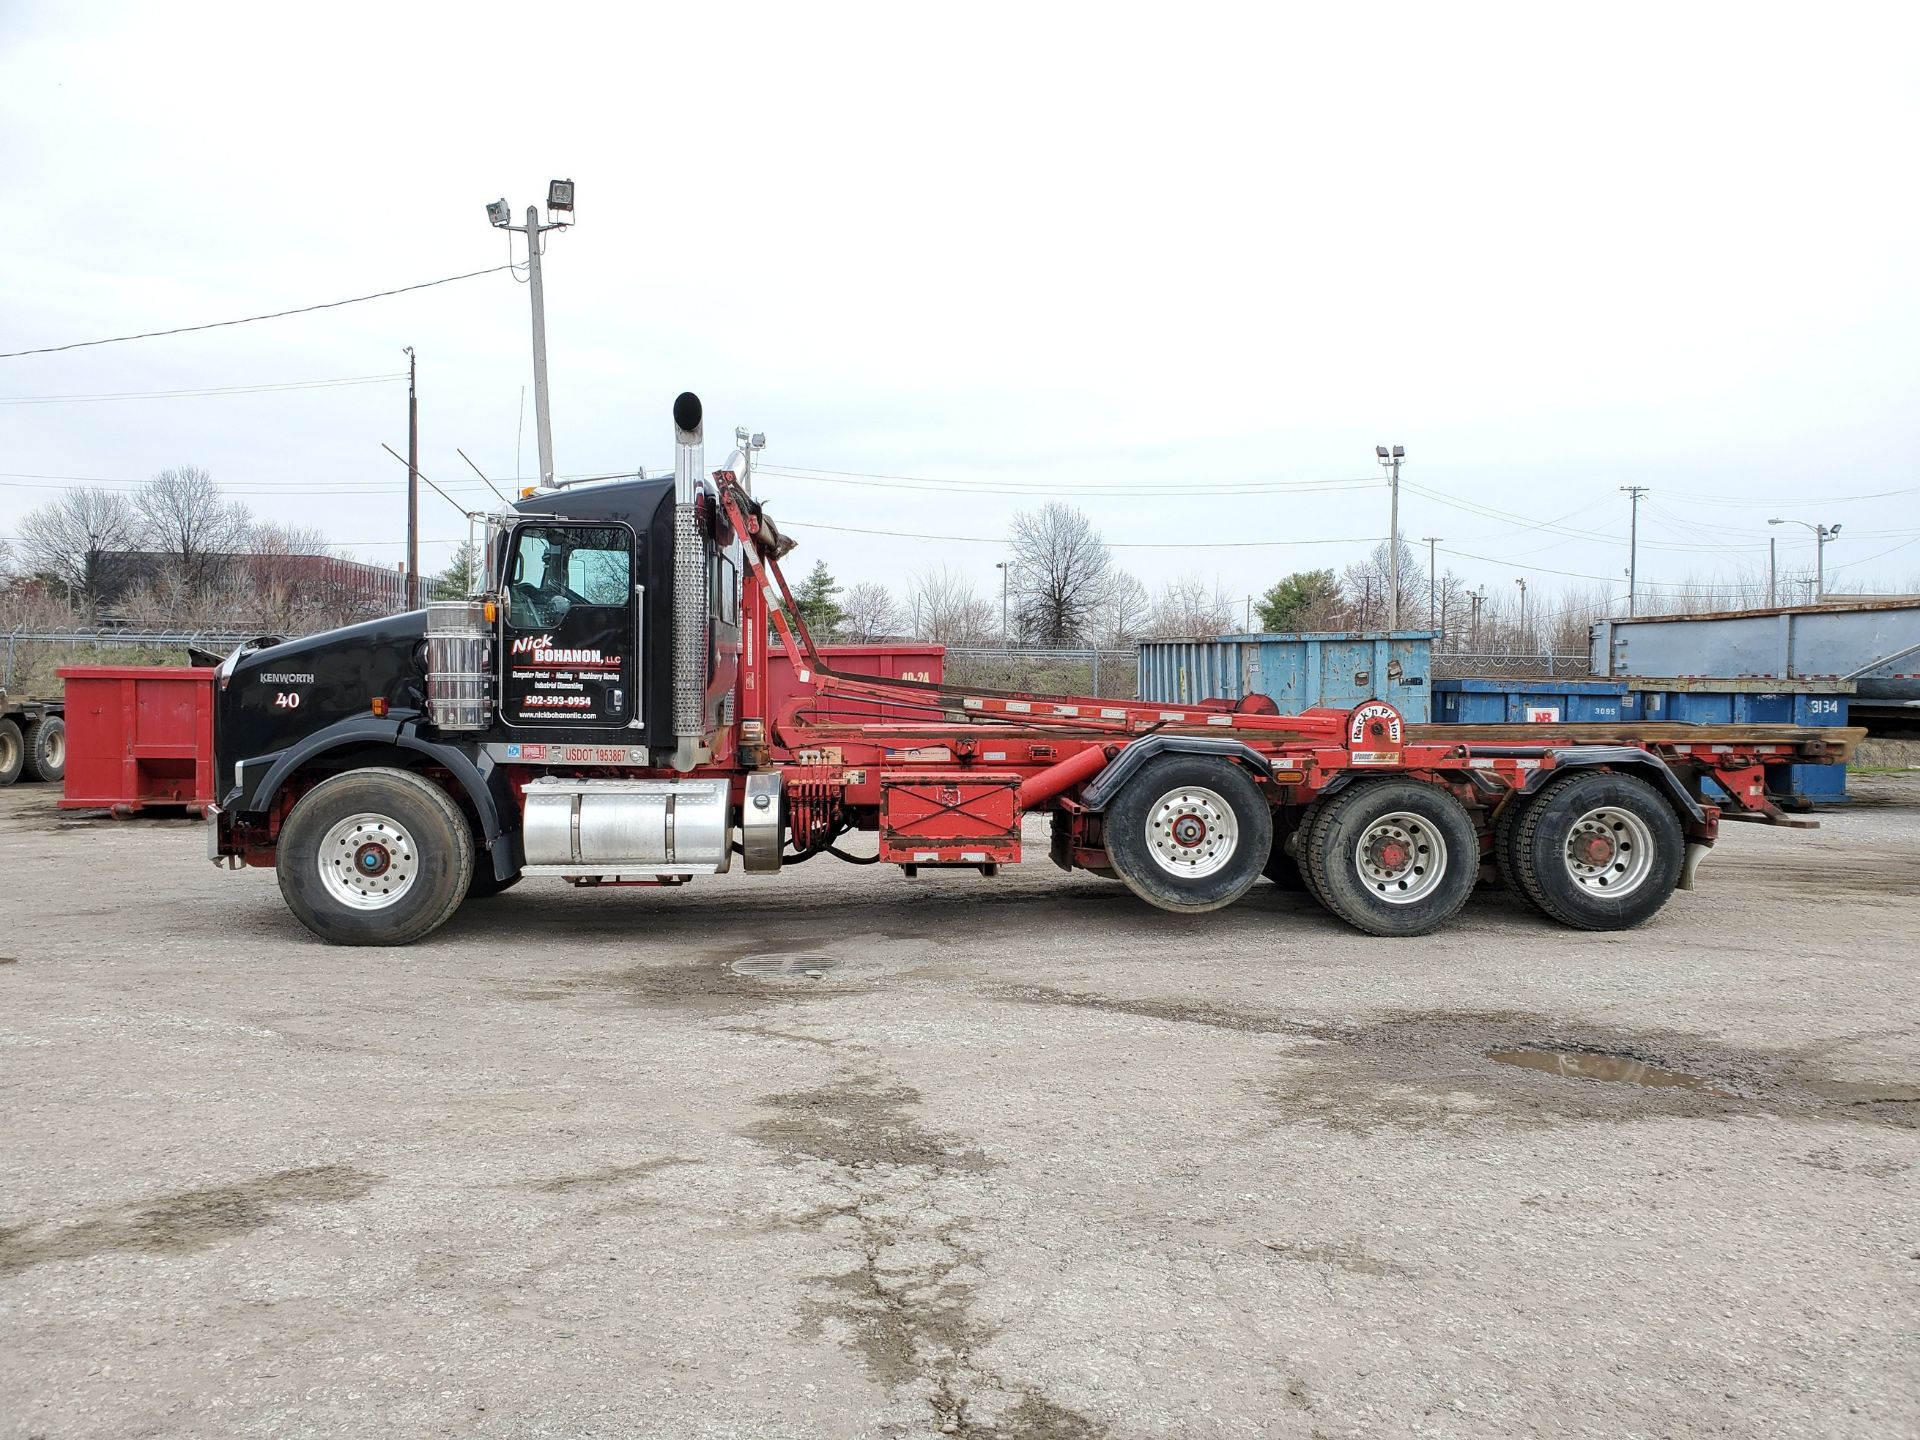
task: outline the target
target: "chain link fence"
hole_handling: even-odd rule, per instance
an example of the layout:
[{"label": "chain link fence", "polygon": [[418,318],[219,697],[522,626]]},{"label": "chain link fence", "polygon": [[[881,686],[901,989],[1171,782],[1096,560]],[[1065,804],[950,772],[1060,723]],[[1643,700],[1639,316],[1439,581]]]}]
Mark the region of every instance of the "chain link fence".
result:
[{"label": "chain link fence", "polygon": [[202,631],[159,632],[143,630],[0,631],[0,688],[17,698],[52,698],[60,694],[59,668],[78,665],[187,665],[190,650],[224,654],[253,635]]},{"label": "chain link fence", "polygon": [[1451,653],[1434,655],[1432,662],[1432,676],[1437,679],[1470,678],[1588,678],[1592,673],[1588,654],[1478,654]]},{"label": "chain link fence", "polygon": [[1136,648],[969,647],[947,646],[944,673],[947,683],[962,687],[1130,699],[1136,697],[1138,678],[1138,653]]}]

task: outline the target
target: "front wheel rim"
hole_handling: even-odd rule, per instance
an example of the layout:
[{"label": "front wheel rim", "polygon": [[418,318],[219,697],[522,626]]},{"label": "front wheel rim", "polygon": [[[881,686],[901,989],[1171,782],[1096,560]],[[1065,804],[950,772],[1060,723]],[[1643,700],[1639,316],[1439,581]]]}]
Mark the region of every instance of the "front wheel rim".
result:
[{"label": "front wheel rim", "polygon": [[419,871],[419,850],[406,830],[390,816],[362,812],[339,821],[325,833],[316,856],[320,877],[329,897],[355,910],[378,910],[397,904],[413,886]]},{"label": "front wheel rim", "polygon": [[1439,887],[1447,874],[1448,850],[1437,826],[1426,817],[1401,810],[1376,818],[1357,839],[1353,851],[1354,868],[1361,882],[1375,897],[1392,905],[1409,905],[1425,899]]},{"label": "front wheel rim", "polygon": [[1573,822],[1561,851],[1568,875],[1584,893],[1607,900],[1622,898],[1639,888],[1653,871],[1656,860],[1656,848],[1650,828],[1641,817],[1621,807],[1603,806],[1589,810]]},{"label": "front wheel rim", "polygon": [[1239,847],[1239,824],[1232,806],[1218,793],[1202,786],[1176,788],[1162,796],[1147,812],[1144,828],[1148,851],[1158,867],[1166,873],[1186,880],[1211,876],[1229,865]]}]

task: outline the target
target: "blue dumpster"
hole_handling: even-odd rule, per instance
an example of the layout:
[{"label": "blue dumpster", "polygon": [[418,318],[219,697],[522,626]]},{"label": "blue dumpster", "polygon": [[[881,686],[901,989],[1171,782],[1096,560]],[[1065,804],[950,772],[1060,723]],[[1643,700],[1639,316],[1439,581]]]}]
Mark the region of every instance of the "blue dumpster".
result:
[{"label": "blue dumpster", "polygon": [[1626,681],[1592,680],[1462,678],[1437,680],[1432,685],[1435,722],[1443,724],[1610,723],[1622,720],[1626,713]]},{"label": "blue dumpster", "polygon": [[1349,708],[1373,697],[1391,702],[1410,723],[1426,723],[1430,715],[1429,676],[1433,631],[1233,634],[1209,640],[1140,641],[1138,698],[1158,703],[1185,704],[1210,699],[1239,700],[1250,694],[1263,694],[1274,700],[1283,714],[1319,707]]},{"label": "blue dumpster", "polygon": [[[1765,688],[1769,682],[1737,679],[1628,679],[1628,719],[1707,726],[1738,724],[1785,724],[1811,728],[1843,727],[1848,725],[1851,694],[1844,681],[1806,689]],[[1770,794],[1799,803],[1839,804],[1847,800],[1845,765],[1794,764],[1766,767],[1766,783]]]}]

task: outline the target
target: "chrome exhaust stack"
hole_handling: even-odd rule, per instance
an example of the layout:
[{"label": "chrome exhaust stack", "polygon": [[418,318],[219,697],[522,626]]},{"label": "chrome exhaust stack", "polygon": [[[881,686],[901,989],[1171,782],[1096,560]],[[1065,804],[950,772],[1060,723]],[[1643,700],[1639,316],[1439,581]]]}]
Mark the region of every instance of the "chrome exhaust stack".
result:
[{"label": "chrome exhaust stack", "polygon": [[707,581],[704,544],[696,513],[696,501],[704,476],[703,413],[699,397],[686,391],[674,401],[673,416],[676,430],[675,467],[673,722],[677,742],[672,762],[675,770],[690,771],[710,755],[704,720],[708,655]]}]

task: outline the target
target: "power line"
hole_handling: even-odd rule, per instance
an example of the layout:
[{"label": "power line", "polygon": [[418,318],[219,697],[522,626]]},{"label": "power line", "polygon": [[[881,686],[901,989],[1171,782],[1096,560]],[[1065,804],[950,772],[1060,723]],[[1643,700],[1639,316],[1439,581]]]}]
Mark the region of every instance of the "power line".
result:
[{"label": "power line", "polygon": [[1188,482],[1168,481],[1122,481],[1058,482],[1036,486],[1003,479],[974,480],[889,474],[878,472],[850,472],[768,463],[756,465],[756,473],[824,483],[864,484],[874,488],[896,488],[902,485],[964,493],[1061,494],[1122,496],[1127,495],[1301,492],[1376,487],[1380,482],[1369,477],[1298,481],[1226,480]]},{"label": "power line", "polygon": [[265,393],[355,386],[389,382],[406,377],[404,371],[393,374],[246,385],[194,388],[161,391],[31,396],[0,396],[0,405],[13,406],[64,403],[86,403],[120,400],[163,399]]},{"label": "power line", "polygon": [[234,319],[51,346],[39,347],[13,352],[0,352],[0,359],[59,352],[102,345],[222,328],[345,306],[448,284],[511,269],[511,265],[501,265],[361,296]]},{"label": "power line", "polygon": [[[1300,539],[1245,541],[1204,540],[1188,542],[1103,542],[1107,549],[1149,549],[1153,548],[1194,549],[1257,548],[1332,544],[1378,544],[1386,537],[1334,537],[1322,539]],[[814,529],[845,533],[923,540],[989,544],[1004,546],[1008,543],[1005,536],[986,537],[946,534],[933,534],[847,527],[807,521],[782,521],[781,529]]]}]

